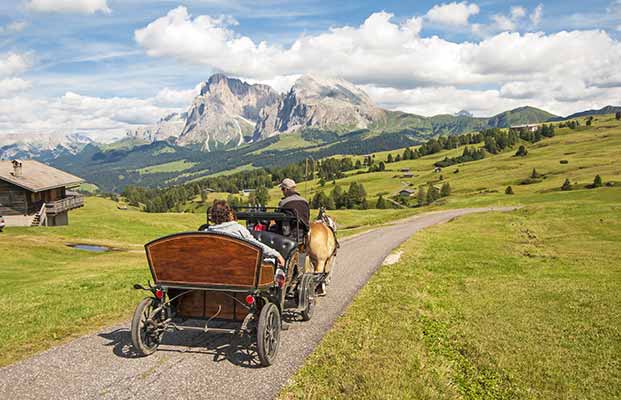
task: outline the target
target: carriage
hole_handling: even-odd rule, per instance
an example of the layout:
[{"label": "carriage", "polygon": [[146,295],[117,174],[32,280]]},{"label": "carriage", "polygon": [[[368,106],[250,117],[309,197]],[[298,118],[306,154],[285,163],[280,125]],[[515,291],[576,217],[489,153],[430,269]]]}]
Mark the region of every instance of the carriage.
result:
[{"label": "carriage", "polygon": [[[282,268],[264,260],[261,248],[247,241],[226,234],[204,231],[205,225],[193,232],[184,232],[163,237],[145,244],[148,263],[154,282],[146,287],[136,284],[133,288],[149,291],[151,295],[140,302],[135,311],[131,326],[132,342],[137,353],[144,356],[152,354],[159,346],[166,332],[191,330],[212,333],[238,335],[256,341],[256,351],[261,365],[268,366],[273,363],[279,348],[283,314],[297,314],[305,322],[312,318],[316,303],[315,290],[322,277],[312,273],[307,273],[305,268],[304,237],[300,219],[287,211],[278,209],[266,210],[245,209],[237,212],[238,220],[245,220],[255,238],[280,252],[286,262]],[[275,221],[280,227],[288,227],[296,232],[288,236],[264,230],[254,230],[253,227],[266,221]]]}]

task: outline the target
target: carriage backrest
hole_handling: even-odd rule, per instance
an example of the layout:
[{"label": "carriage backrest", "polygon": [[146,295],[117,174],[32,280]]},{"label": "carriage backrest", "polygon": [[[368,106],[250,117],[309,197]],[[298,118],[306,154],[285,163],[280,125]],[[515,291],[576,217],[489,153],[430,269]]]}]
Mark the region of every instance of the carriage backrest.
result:
[{"label": "carriage backrest", "polygon": [[294,240],[279,234],[267,231],[251,231],[252,235],[258,240],[264,244],[276,250],[287,260],[292,255],[294,250],[298,247],[298,243]]},{"label": "carriage backrest", "polygon": [[241,239],[224,234],[211,232],[187,232],[172,235],[157,239],[145,245],[148,262],[154,279],[157,284],[179,287],[218,287],[245,288],[256,287],[260,279],[262,253],[260,248]]}]

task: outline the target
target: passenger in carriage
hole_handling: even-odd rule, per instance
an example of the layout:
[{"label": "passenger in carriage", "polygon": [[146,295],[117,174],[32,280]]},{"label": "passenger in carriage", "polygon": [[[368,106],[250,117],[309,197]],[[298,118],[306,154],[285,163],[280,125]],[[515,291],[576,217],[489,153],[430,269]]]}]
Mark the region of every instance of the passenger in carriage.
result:
[{"label": "passenger in carriage", "polygon": [[227,204],[226,200],[215,200],[209,212],[209,219],[216,225],[210,225],[206,231],[223,233],[240,238],[257,245],[263,249],[263,254],[265,258],[271,258],[276,259],[279,265],[284,266],[285,262],[284,257],[276,250],[266,245],[254,238],[247,228],[237,222],[234,210]]}]

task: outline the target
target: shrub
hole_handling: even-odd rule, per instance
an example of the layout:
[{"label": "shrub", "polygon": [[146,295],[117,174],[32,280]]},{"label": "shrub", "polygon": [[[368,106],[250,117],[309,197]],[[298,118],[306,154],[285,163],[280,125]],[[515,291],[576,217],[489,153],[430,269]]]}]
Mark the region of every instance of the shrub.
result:
[{"label": "shrub", "polygon": [[449,183],[447,182],[443,184],[440,191],[440,197],[447,197],[449,196],[451,192],[451,188]]},{"label": "shrub", "polygon": [[592,187],[595,188],[601,187],[603,183],[602,182],[602,177],[601,179],[600,175],[596,175],[593,182]]},{"label": "shrub", "polygon": [[537,173],[536,169],[534,167],[530,176],[531,179],[536,179],[541,177],[541,174]]},{"label": "shrub", "polygon": [[567,191],[572,190],[572,187],[570,182],[569,179],[566,179],[561,187],[562,192],[563,191]]},{"label": "shrub", "polygon": [[514,194],[513,190],[511,186],[508,186],[505,190],[505,194],[509,195],[513,195]]},{"label": "shrub", "polygon": [[568,164],[568,160],[560,160],[560,164]]},{"label": "shrub", "polygon": [[524,145],[520,145],[520,146],[517,151],[515,155],[516,156],[523,157],[527,155],[528,153]]},{"label": "shrub", "polygon": [[378,198],[376,205],[376,208],[379,209],[384,209],[388,208],[386,203],[387,203],[385,199],[384,199],[382,195],[381,194]]}]

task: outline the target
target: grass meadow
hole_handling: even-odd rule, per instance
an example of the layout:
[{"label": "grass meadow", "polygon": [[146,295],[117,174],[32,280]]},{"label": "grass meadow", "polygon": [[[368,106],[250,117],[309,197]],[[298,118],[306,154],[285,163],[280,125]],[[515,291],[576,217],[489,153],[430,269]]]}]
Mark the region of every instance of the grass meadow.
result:
[{"label": "grass meadow", "polygon": [[465,216],[417,234],[402,246],[403,256],[398,264],[382,267],[362,290],[281,395],[281,399],[556,399],[579,398],[615,399],[621,396],[621,230],[621,188],[602,188],[591,191],[581,190],[562,194],[542,194],[542,202],[529,204],[515,212]]}]

